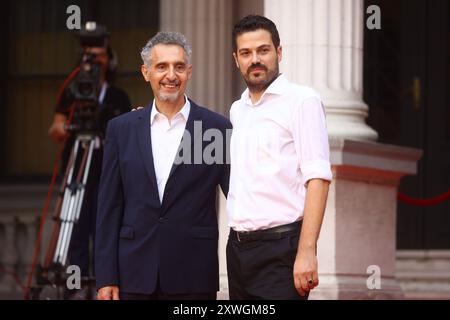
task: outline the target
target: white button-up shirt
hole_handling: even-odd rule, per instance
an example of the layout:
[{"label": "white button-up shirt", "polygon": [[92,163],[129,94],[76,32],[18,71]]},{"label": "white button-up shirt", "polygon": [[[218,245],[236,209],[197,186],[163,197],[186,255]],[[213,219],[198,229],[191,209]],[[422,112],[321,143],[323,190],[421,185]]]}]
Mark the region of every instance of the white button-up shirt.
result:
[{"label": "white button-up shirt", "polygon": [[256,104],[252,104],[248,88],[243,93],[240,100],[233,103],[230,112],[230,119],[233,125],[230,153],[231,159],[231,169],[230,186],[227,202],[227,209],[230,227],[237,231],[247,231],[270,228],[300,220],[303,215],[306,190],[305,186],[310,179],[317,178],[331,181],[332,175],[329,159],[329,146],[326,126],[325,111],[319,96],[313,89],[297,85],[288,81],[284,75],[280,75],[265,91],[261,98]]},{"label": "white button-up shirt", "polygon": [[164,190],[182,138],[183,136],[190,110],[190,103],[186,96],[185,99],[185,104],[182,108],[170,121],[166,116],[158,111],[154,100],[150,118],[151,128],[151,135],[153,158],[155,172],[160,200],[162,203]]}]

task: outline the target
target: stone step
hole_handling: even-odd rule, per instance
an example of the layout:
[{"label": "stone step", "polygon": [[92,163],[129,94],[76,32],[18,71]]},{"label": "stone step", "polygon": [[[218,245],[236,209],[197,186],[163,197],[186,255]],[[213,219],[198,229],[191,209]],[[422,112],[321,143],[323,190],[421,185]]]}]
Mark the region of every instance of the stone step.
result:
[{"label": "stone step", "polygon": [[450,250],[397,250],[396,273],[396,277],[404,292],[407,299],[450,299]]}]

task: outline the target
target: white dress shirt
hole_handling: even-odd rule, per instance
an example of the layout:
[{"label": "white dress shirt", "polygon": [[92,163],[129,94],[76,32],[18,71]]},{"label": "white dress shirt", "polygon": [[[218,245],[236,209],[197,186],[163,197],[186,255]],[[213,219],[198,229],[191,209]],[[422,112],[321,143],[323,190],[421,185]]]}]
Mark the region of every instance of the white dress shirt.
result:
[{"label": "white dress shirt", "polygon": [[240,100],[233,103],[230,112],[230,119],[233,125],[230,153],[231,161],[230,186],[227,202],[227,210],[230,227],[237,231],[249,231],[270,228],[300,220],[303,216],[306,190],[305,186],[310,179],[317,178],[331,181],[332,175],[329,159],[329,146],[326,126],[325,111],[319,96],[313,89],[297,85],[288,81],[284,75],[280,75],[266,90],[258,102],[252,105],[248,88],[243,93]]},{"label": "white dress shirt", "polygon": [[190,110],[190,103],[186,96],[185,99],[185,103],[181,110],[170,120],[163,114],[158,111],[154,100],[150,119],[151,127],[151,137],[153,157],[154,166],[160,201],[162,204],[164,191],[178,149],[183,136]]}]

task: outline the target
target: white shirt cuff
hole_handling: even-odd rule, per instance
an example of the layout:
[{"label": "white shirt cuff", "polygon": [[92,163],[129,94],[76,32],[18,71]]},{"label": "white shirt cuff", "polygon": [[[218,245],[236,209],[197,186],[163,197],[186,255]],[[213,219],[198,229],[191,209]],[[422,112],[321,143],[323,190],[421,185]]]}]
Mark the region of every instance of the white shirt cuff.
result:
[{"label": "white shirt cuff", "polygon": [[313,161],[309,161],[305,163],[300,166],[302,172],[303,178],[303,184],[306,185],[309,180],[314,179],[321,179],[329,181],[332,181],[332,176],[331,167],[329,162],[324,160],[315,160]]}]

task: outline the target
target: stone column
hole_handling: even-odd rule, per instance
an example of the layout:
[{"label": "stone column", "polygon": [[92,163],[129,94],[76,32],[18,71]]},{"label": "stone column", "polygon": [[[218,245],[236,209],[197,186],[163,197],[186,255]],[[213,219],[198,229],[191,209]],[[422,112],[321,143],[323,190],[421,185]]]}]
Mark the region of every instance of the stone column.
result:
[{"label": "stone column", "polygon": [[338,138],[346,138],[356,140],[377,140],[377,133],[366,124],[365,120],[368,115],[368,107],[362,100],[363,29],[365,25],[363,18],[364,13],[363,0],[264,0],[264,12],[266,16],[275,22],[279,31],[283,50],[283,60],[281,64],[281,70],[293,82],[313,87],[320,93],[327,110],[327,123],[330,136]]},{"label": "stone column", "polygon": [[[193,75],[187,92],[188,96],[200,104],[229,118],[229,109],[233,100],[233,75],[236,71],[233,62],[231,37],[233,22],[233,1],[227,0],[165,0],[160,2],[160,31],[175,31],[183,33],[191,44],[193,52],[192,62],[193,66]],[[220,286],[219,299],[228,299],[228,291],[225,250],[228,233],[225,198],[221,192],[218,201],[219,223],[219,241]]]},{"label": "stone column", "polygon": [[233,100],[232,95],[232,77],[234,70],[232,55],[231,33],[232,29],[232,1],[226,0],[166,0],[160,2],[160,31],[175,31],[183,33],[191,44],[193,51],[193,75],[188,88],[188,96],[198,103],[224,115],[229,116],[229,108]]},{"label": "stone column", "polygon": [[318,244],[318,253],[320,286],[310,295],[311,299],[398,299],[403,297],[402,290],[396,279],[396,239],[397,191],[400,180],[403,176],[416,174],[418,161],[422,154],[420,150],[390,145],[340,139],[330,139],[332,169],[334,177],[330,188],[325,216]]}]

